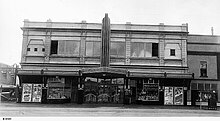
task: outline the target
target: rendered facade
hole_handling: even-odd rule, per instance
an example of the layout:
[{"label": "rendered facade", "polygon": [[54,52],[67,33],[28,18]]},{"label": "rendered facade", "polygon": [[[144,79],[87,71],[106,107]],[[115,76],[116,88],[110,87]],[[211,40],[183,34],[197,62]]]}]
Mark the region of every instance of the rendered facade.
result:
[{"label": "rendered facade", "polygon": [[187,24],[177,25],[166,25],[162,24],[156,25],[142,25],[132,24],[128,22],[125,24],[111,24],[107,13],[101,23],[86,23],[84,20],[80,23],[60,22],[53,22],[49,20],[46,22],[36,22],[25,20],[22,28],[23,32],[23,39],[21,64],[21,68],[18,72],[21,86],[20,95],[21,102],[61,103],[108,103],[131,104],[181,105],[187,105],[187,92],[190,88],[190,83],[194,75],[189,72],[187,54],[187,46],[188,28]]},{"label": "rendered facade", "polygon": [[220,48],[219,44],[220,40],[220,36],[206,35],[188,35],[188,40],[187,44],[188,48],[188,64],[189,70],[190,72],[195,74],[194,78],[191,82],[191,90],[188,98],[191,98],[192,102],[192,105],[198,105],[200,101],[199,98],[199,92],[203,92],[202,102],[206,102],[207,104],[207,99],[208,101],[210,95],[209,94],[210,92],[215,93],[215,98],[217,98],[219,102],[220,101],[219,96],[220,98],[220,64]]}]

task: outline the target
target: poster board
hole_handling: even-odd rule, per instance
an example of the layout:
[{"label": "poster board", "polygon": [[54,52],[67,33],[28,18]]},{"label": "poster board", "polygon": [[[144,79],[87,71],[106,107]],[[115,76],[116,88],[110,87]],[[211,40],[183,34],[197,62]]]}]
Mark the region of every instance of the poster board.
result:
[{"label": "poster board", "polygon": [[42,84],[33,84],[33,89],[32,102],[41,102],[42,92]]},{"label": "poster board", "polygon": [[173,87],[165,87],[164,96],[164,105],[173,105]]},{"label": "poster board", "polygon": [[183,87],[174,87],[174,105],[183,105]]},{"label": "poster board", "polygon": [[22,102],[31,102],[31,101],[32,97],[31,99],[32,95],[32,84],[28,84],[24,83],[23,85],[22,96]]}]

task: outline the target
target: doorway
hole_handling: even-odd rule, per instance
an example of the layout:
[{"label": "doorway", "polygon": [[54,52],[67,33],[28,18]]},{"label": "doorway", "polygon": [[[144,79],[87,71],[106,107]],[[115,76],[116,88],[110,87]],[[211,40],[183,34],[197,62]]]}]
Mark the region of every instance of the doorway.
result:
[{"label": "doorway", "polygon": [[85,80],[84,100],[85,103],[109,103],[122,104],[124,99],[124,78],[109,79],[91,78],[87,77]]}]

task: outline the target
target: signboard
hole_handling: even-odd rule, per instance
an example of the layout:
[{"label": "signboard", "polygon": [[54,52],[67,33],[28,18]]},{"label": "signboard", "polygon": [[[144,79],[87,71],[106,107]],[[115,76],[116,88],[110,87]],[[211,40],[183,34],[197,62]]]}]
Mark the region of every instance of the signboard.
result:
[{"label": "signboard", "polygon": [[165,87],[164,96],[164,104],[167,105],[173,105],[173,87]]},{"label": "signboard", "polygon": [[42,84],[33,84],[33,89],[32,102],[41,102],[42,90]]},{"label": "signboard", "polygon": [[23,86],[22,97],[22,102],[31,102],[32,90],[32,84],[25,84],[24,82]]},{"label": "signboard", "polygon": [[183,105],[183,87],[174,87],[174,104],[177,105]]}]

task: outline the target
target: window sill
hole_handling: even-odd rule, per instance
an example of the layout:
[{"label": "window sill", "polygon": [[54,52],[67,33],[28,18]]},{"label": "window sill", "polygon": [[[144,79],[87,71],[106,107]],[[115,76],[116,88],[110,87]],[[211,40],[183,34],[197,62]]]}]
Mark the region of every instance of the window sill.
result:
[{"label": "window sill", "polygon": [[166,58],[163,60],[174,61],[182,61],[182,59],[176,58]]},{"label": "window sill", "polygon": [[43,55],[39,54],[34,54],[36,55],[32,54],[34,55],[26,55],[26,57],[45,57],[45,55],[41,54]]},{"label": "window sill", "polygon": [[159,60],[159,57],[130,57],[130,59],[137,60]]},{"label": "window sill", "polygon": [[66,58],[80,58],[80,56],[78,55],[50,55],[51,58],[61,57]]},{"label": "window sill", "polygon": [[200,78],[208,78],[208,76],[200,76]]}]

